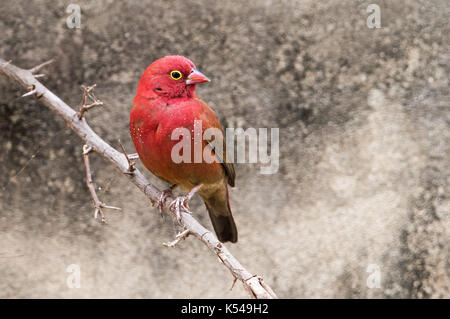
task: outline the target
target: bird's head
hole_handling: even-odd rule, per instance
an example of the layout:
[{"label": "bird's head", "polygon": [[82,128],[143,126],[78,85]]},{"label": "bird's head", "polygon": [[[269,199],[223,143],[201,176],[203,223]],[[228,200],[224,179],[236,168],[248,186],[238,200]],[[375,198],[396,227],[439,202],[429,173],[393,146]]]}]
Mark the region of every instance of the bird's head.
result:
[{"label": "bird's head", "polygon": [[154,61],[144,72],[137,87],[137,95],[147,98],[162,96],[170,98],[181,97],[193,97],[195,89],[197,83],[207,82],[211,81],[207,77],[197,70],[193,62],[182,56],[167,56]]}]

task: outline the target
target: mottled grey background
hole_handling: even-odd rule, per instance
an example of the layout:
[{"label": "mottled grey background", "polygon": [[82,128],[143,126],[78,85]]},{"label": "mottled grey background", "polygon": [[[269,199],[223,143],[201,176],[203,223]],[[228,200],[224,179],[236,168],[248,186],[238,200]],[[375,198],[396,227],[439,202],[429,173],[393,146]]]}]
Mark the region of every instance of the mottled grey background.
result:
[{"label": "mottled grey background", "polygon": [[[280,127],[280,171],[269,176],[259,175],[259,165],[237,164],[237,187],[231,190],[232,206],[240,234],[239,242],[229,248],[250,271],[263,276],[280,297],[401,298],[450,298],[449,250],[450,202],[449,17],[448,1],[233,1],[72,1],[82,6],[81,30],[69,29],[65,24],[68,1],[2,1],[0,13],[0,56],[26,69],[54,57],[43,83],[75,108],[81,97],[80,85],[97,83],[96,95],[105,102],[105,107],[88,112],[88,123],[116,148],[120,138],[129,150],[133,150],[128,131],[128,116],[136,85],[143,70],[155,59],[170,54],[182,54],[192,59],[213,81],[197,91],[215,109],[226,127]],[[124,208],[122,213],[108,212],[109,226],[94,220],[91,199],[84,183],[81,140],[65,126],[61,120],[33,98],[17,99],[25,91],[0,75],[0,298],[43,297],[221,298],[247,297],[240,284],[229,292],[233,277],[199,241],[190,239],[174,249],[163,248],[162,243],[171,240],[177,231],[170,219],[162,220],[144,196],[99,156],[92,156],[95,181],[104,202]],[[381,29],[368,29],[366,7],[371,2],[381,6]],[[77,263],[81,268],[81,289],[68,289],[66,266]],[[377,264],[381,271],[381,288],[369,289],[366,284],[369,264]],[[199,199],[194,200],[195,216],[210,229],[211,224]],[[148,173],[158,186],[164,186]]]}]

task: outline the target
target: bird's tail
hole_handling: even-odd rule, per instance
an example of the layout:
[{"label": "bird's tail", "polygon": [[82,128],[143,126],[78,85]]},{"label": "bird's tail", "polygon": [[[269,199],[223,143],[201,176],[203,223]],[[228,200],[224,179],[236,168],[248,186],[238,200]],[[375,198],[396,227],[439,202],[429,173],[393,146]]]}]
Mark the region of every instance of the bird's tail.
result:
[{"label": "bird's tail", "polygon": [[237,230],[232,214],[230,207],[229,200],[228,189],[226,189],[226,195],[221,192],[219,192],[223,194],[217,194],[204,200],[207,209],[209,213],[210,218],[215,231],[218,238],[221,242],[225,242],[229,241],[233,243],[237,242],[238,238],[238,234]]}]

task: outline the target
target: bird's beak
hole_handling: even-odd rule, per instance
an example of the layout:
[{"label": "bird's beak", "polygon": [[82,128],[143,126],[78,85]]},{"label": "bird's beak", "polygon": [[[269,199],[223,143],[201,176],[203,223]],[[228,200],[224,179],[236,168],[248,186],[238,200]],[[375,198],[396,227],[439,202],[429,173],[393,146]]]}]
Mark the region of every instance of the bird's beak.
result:
[{"label": "bird's beak", "polygon": [[191,72],[187,78],[186,83],[187,85],[192,84],[207,82],[210,82],[210,79],[204,75],[204,74],[197,70],[198,69],[193,68],[191,71]]}]

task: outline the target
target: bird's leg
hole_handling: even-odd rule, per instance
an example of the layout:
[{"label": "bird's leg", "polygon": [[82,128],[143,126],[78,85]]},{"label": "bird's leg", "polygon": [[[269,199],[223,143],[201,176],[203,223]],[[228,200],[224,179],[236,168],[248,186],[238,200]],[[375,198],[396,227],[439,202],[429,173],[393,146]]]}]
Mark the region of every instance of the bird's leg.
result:
[{"label": "bird's leg", "polygon": [[190,200],[197,191],[201,188],[202,184],[200,184],[191,189],[191,191],[186,195],[177,197],[176,199],[169,204],[169,209],[174,210],[176,213],[177,220],[179,224],[182,224],[182,218],[181,213],[184,212],[190,214],[191,214],[190,210],[189,209],[189,202]]},{"label": "bird's leg", "polygon": [[164,211],[164,207],[165,201],[167,198],[168,197],[173,196],[173,190],[175,189],[177,185],[175,183],[168,188],[162,191],[157,203],[157,207],[161,215],[161,217],[163,217]]}]

